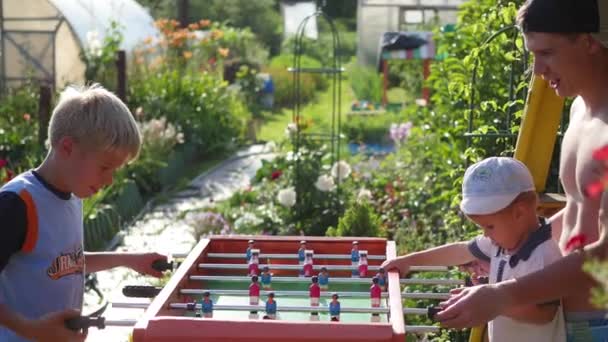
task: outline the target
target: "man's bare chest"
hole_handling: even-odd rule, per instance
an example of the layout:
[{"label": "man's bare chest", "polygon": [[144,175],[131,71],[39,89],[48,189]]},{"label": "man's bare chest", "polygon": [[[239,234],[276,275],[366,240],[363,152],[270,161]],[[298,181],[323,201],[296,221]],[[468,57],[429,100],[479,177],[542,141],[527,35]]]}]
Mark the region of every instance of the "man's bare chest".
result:
[{"label": "man's bare chest", "polygon": [[563,186],[567,196],[573,197],[578,201],[584,201],[585,187],[597,179],[600,164],[593,159],[593,152],[602,147],[608,145],[608,124],[597,117],[573,122],[567,130],[562,143],[560,170],[560,175]]}]

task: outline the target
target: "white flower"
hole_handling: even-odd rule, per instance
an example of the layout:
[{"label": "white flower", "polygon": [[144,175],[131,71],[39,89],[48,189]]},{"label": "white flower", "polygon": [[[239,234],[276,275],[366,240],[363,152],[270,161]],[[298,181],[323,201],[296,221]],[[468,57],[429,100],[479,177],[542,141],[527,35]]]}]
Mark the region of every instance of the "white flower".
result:
[{"label": "white flower", "polygon": [[91,41],[98,41],[99,39],[99,34],[97,30],[91,30],[93,31],[88,31],[86,34],[87,42],[90,44]]},{"label": "white flower", "polygon": [[363,201],[367,201],[372,199],[372,194],[370,190],[363,188],[361,188],[357,196],[357,200],[360,202]]},{"label": "white flower", "polygon": [[334,181],[332,177],[328,175],[323,175],[319,176],[315,184],[315,187],[319,190],[324,192],[331,191],[335,188],[335,186]]},{"label": "white flower", "polygon": [[280,204],[287,207],[292,207],[296,202],[296,193],[293,187],[288,187],[288,188],[280,190],[278,193],[277,198]]},{"label": "white flower", "polygon": [[101,56],[102,50],[102,44],[99,35],[98,31],[94,30],[90,31],[88,31],[86,35],[88,49],[91,55],[97,57]]},{"label": "white flower", "polygon": [[234,229],[236,230],[240,230],[257,226],[263,223],[263,220],[254,214],[249,212],[247,212],[234,221]]},{"label": "white flower", "polygon": [[331,173],[332,176],[340,181],[341,181],[349,176],[351,172],[351,168],[349,164],[344,161],[339,161],[332,166]]},{"label": "white flower", "polygon": [[297,124],[295,123],[289,123],[286,128],[285,133],[286,136],[290,137],[296,134],[298,129]]}]

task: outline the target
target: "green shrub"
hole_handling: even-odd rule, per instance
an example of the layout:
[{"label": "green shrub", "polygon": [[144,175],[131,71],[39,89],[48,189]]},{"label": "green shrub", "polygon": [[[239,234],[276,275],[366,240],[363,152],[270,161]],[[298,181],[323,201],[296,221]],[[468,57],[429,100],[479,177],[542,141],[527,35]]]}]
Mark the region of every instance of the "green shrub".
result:
[{"label": "green shrub", "polygon": [[[294,55],[290,54],[283,54],[273,58],[270,63],[270,68],[282,68],[286,69],[294,67]],[[301,76],[305,75],[309,75],[314,82],[315,90],[323,90],[327,89],[328,85],[327,77],[321,74],[315,73],[302,73]],[[311,57],[303,54],[300,58],[300,66],[303,68],[321,68],[322,66],[321,62]]]},{"label": "green shrub", "polygon": [[130,82],[129,93],[130,103],[135,107],[141,106],[144,112],[152,118],[166,117],[168,121],[181,127],[186,141],[195,144],[201,154],[216,152],[223,149],[235,139],[239,139],[244,137],[247,122],[250,117],[250,113],[236,95],[228,91],[224,82],[207,73],[184,75],[176,71],[167,70],[147,75],[135,82]]},{"label": "green shrub", "polygon": [[360,236],[379,237],[382,235],[380,230],[381,222],[373,207],[365,200],[354,201],[339,220],[338,227],[336,228],[330,227],[325,234],[328,236]]},{"label": "green shrub", "polygon": [[352,63],[348,71],[348,75],[351,87],[355,95],[358,100],[366,100],[374,103],[378,103],[382,101],[383,88],[382,87],[382,76],[372,67],[368,67]]},{"label": "green shrub", "polygon": [[[293,93],[294,77],[293,73],[288,72],[286,68],[282,67],[269,67],[264,71],[271,75],[275,87],[274,100],[275,106],[282,107],[293,107],[295,99]],[[315,96],[316,85],[313,75],[307,74],[300,74],[300,89],[299,94],[300,100],[300,104],[306,103],[312,100]]]}]

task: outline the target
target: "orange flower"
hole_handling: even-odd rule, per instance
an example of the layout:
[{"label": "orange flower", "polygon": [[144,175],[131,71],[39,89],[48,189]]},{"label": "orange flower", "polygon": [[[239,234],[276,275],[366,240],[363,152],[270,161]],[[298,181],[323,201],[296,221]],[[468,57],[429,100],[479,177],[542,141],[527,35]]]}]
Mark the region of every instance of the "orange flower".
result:
[{"label": "orange flower", "polygon": [[227,57],[228,56],[230,51],[229,48],[218,48],[218,52],[220,56],[225,57]]},{"label": "orange flower", "polygon": [[200,28],[205,28],[210,26],[211,25],[211,21],[209,20],[200,20],[199,22]]},{"label": "orange flower", "polygon": [[223,31],[219,30],[216,29],[211,32],[211,38],[214,39],[221,39],[224,35]]},{"label": "orange flower", "polygon": [[199,24],[197,23],[192,23],[188,25],[188,28],[191,30],[198,30],[199,28]]},{"label": "orange flower", "polygon": [[144,39],[144,44],[148,45],[152,43],[153,39],[153,37],[148,37]]},{"label": "orange flower", "polygon": [[187,60],[191,58],[192,58],[193,54],[191,51],[184,51],[183,53],[183,57]]}]

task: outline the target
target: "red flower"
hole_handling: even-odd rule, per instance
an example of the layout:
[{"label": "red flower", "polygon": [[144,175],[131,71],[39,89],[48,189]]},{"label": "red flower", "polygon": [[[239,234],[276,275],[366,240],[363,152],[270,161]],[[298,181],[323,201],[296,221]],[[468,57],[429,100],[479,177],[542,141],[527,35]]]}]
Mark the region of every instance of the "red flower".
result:
[{"label": "red flower", "polygon": [[579,250],[583,248],[586,244],[586,236],[583,234],[577,234],[579,235],[572,236],[568,241],[565,249],[568,253],[575,250]]},{"label": "red flower", "polygon": [[3,159],[0,159],[0,169],[5,167],[8,164],[7,160]]},{"label": "red flower", "polygon": [[272,172],[271,176],[271,180],[275,180],[279,178],[282,174],[282,171],[280,170],[274,170],[276,171]]},{"label": "red flower", "polygon": [[585,189],[585,195],[590,198],[595,199],[599,198],[599,197],[608,187],[608,175],[607,175],[598,181],[588,184]]},{"label": "red flower", "polygon": [[608,145],[594,151],[592,157],[593,155],[593,159],[596,160],[601,161],[608,160]]}]

